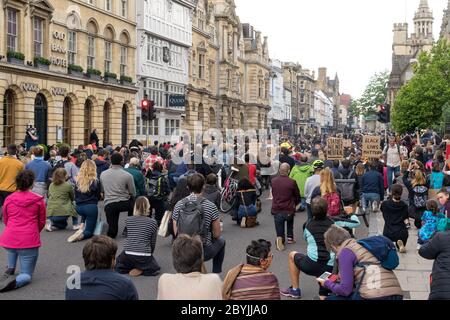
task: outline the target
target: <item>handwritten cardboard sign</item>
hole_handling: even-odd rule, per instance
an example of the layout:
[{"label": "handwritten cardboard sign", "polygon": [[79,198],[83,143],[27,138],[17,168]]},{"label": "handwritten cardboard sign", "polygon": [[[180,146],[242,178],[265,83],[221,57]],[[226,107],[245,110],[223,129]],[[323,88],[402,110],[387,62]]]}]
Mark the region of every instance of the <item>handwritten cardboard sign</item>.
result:
[{"label": "handwritten cardboard sign", "polygon": [[343,147],[346,148],[351,148],[352,146],[352,141],[349,139],[345,139],[343,142]]},{"label": "handwritten cardboard sign", "polygon": [[342,160],[344,156],[343,148],[343,139],[337,138],[328,138],[327,141],[327,159],[330,160]]},{"label": "handwritten cardboard sign", "polygon": [[378,136],[364,136],[363,138],[362,157],[370,160],[374,159],[378,159],[382,156],[382,151],[380,146],[380,142],[381,138]]}]

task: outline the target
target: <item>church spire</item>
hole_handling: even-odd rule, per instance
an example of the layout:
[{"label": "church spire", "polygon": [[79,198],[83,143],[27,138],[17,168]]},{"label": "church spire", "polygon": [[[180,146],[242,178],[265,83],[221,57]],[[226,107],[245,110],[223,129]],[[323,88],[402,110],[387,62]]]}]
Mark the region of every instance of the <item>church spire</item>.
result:
[{"label": "church spire", "polygon": [[432,10],[430,9],[428,4],[428,0],[420,0],[419,8],[416,12],[414,19],[415,31],[416,37],[423,39],[433,38],[433,23],[434,19]]}]

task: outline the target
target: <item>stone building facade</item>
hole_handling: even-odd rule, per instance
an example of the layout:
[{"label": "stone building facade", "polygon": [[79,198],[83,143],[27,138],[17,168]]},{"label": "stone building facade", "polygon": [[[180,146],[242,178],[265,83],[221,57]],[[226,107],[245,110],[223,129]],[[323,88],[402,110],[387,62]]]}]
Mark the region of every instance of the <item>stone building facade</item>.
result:
[{"label": "stone building facade", "polygon": [[301,125],[300,120],[301,118],[300,113],[299,98],[298,75],[302,68],[298,63],[286,62],[288,63],[283,63],[283,73],[284,85],[285,89],[289,90],[291,94],[291,105],[290,109],[291,111],[290,126],[289,131],[291,135],[299,134]]},{"label": "stone building facade", "polygon": [[[0,144],[4,146],[10,143],[22,143],[25,137],[27,125],[33,125],[37,128],[40,143],[49,145],[59,142],[64,142],[74,146],[88,143],[90,132],[96,127],[101,144],[108,141],[114,144],[126,144],[135,134],[135,97],[137,90],[132,84],[114,79],[111,73],[109,77],[100,77],[91,73],[94,68],[104,76],[107,72],[130,77],[135,81],[135,51],[136,35],[135,10],[134,1],[97,1],[92,5],[91,1],[71,0],[43,0],[25,1],[3,0],[0,9],[0,21],[5,24],[1,27],[0,40]],[[91,71],[87,75],[81,71]],[[40,58],[40,65],[35,58]]]},{"label": "stone building facade", "polygon": [[152,141],[167,142],[180,129],[185,126],[184,122],[186,117],[186,91],[189,80],[189,54],[192,44],[192,13],[195,7],[195,0],[136,0],[138,7],[137,14],[138,60],[137,76],[140,84],[140,91],[137,103],[146,96],[155,103],[156,111],[156,119],[152,121],[144,120],[139,107],[137,111],[137,137],[144,141],[148,138]]},{"label": "stone building facade", "polygon": [[314,119],[311,115],[314,108],[314,94],[316,86],[315,73],[314,71],[312,72],[306,69],[302,69],[298,75],[299,101],[301,132],[305,134],[312,132],[312,124],[314,123]]},{"label": "stone building facade", "polygon": [[338,108],[340,104],[339,97],[340,99],[340,84],[337,72],[333,81],[327,75],[327,68],[323,68],[319,68],[318,74],[317,85],[316,89],[321,91],[331,100],[333,104],[332,121],[331,127],[336,129],[336,125],[338,122],[338,115],[339,113]]},{"label": "stone building facade", "polygon": [[409,35],[407,23],[395,23],[393,31],[394,35],[392,48],[393,52],[392,57],[392,67],[388,87],[388,102],[394,106],[396,96],[401,87],[409,81],[413,76],[413,65],[417,60],[421,52],[431,50],[435,42],[433,35],[433,25],[434,17],[427,0],[420,0],[419,7],[415,14],[414,21],[415,32]]},{"label": "stone building facade", "polygon": [[[267,115],[270,109],[269,98],[270,71],[268,45],[267,38],[261,39],[261,33],[254,30],[250,24],[242,24],[236,13],[236,7],[233,0],[211,0],[197,3],[197,11],[203,11],[208,19],[204,24],[210,27],[203,34],[198,32],[191,54],[196,54],[196,58],[192,57],[191,69],[185,126],[192,133],[195,123],[201,121],[203,131],[212,128],[217,129],[225,133],[226,129],[252,129],[267,128]],[[198,76],[199,68],[198,62],[200,58],[198,52],[204,53],[205,61],[208,56],[208,63],[205,75],[207,81],[199,80]],[[204,41],[205,48],[198,51],[198,46]]]},{"label": "stone building facade", "polygon": [[192,48],[190,54],[189,81],[187,93],[187,106],[185,127],[183,127],[193,134],[195,128],[196,122],[202,123],[202,127],[211,128],[221,128],[221,123],[220,116],[222,112],[218,107],[218,58],[219,48],[217,34],[215,25],[214,6],[213,2],[209,0],[199,0],[193,15],[193,35]]},{"label": "stone building facade", "polygon": [[270,100],[271,109],[268,115],[268,126],[274,129],[282,129],[283,125],[283,120],[285,119],[286,115],[284,96],[284,87],[282,66],[282,62],[278,60],[271,60],[271,73],[270,92],[269,96]]},{"label": "stone building facade", "polygon": [[446,11],[445,9],[444,12],[443,19],[441,27],[440,36],[440,38],[444,38],[447,39],[448,42],[450,42],[450,0],[448,0],[448,3]]}]

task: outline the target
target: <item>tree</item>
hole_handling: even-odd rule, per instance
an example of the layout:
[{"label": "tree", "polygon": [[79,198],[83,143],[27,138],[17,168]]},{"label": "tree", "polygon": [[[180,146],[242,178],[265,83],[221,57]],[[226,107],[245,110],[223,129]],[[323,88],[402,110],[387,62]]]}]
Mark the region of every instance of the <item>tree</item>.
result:
[{"label": "tree", "polygon": [[434,126],[442,121],[444,107],[450,107],[450,46],[446,40],[442,39],[434,46],[430,52],[424,52],[420,55],[418,63],[413,68],[415,73],[413,77],[406,85],[402,87],[397,96],[392,113],[392,117],[394,129],[399,133],[412,132],[417,129],[423,129]]},{"label": "tree", "polygon": [[360,99],[354,101],[351,106],[351,111],[352,115],[357,116],[363,115],[366,116],[373,114],[376,114],[376,106],[385,103],[387,95],[387,85],[390,77],[389,71],[385,71],[376,73],[371,77],[367,86]]}]

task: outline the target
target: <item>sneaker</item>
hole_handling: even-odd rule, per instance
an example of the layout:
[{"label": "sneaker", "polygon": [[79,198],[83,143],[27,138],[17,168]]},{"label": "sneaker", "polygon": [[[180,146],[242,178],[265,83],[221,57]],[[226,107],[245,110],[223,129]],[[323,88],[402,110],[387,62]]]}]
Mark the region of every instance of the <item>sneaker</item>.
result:
[{"label": "sneaker", "polygon": [[240,228],[246,228],[246,217],[243,217],[241,220],[240,226],[242,227]]},{"label": "sneaker", "polygon": [[142,275],[143,273],[143,271],[138,269],[134,269],[130,271],[129,274],[130,276],[134,277],[138,277]]},{"label": "sneaker", "polygon": [[411,224],[408,222],[406,225],[407,230],[408,229],[411,229]]},{"label": "sneaker", "polygon": [[51,232],[55,230],[54,229],[52,225],[52,222],[49,220],[47,220],[45,225],[45,229],[47,232]]},{"label": "sneaker", "polygon": [[70,243],[71,243],[79,241],[80,236],[83,236],[83,230],[80,229],[71,236],[66,240]]},{"label": "sneaker", "polygon": [[283,251],[285,250],[285,246],[284,246],[282,237],[277,237],[276,242],[276,246],[278,251]]},{"label": "sneaker", "polygon": [[373,202],[372,206],[373,212],[378,212],[378,206],[376,202]]},{"label": "sneaker", "polygon": [[290,288],[282,289],[280,290],[280,294],[286,297],[288,297],[296,299],[301,299],[301,290],[299,289],[293,289],[292,287],[288,287]]},{"label": "sneaker", "polygon": [[417,250],[420,250],[421,246],[419,243],[417,246]]},{"label": "sneaker", "polygon": [[291,244],[295,244],[296,242],[294,239],[290,238],[288,238],[287,243],[291,245]]},{"label": "sneaker", "polygon": [[399,248],[399,252],[402,253],[406,253],[406,249],[402,240],[398,240],[397,243],[397,244]]},{"label": "sneaker", "polygon": [[81,227],[78,223],[77,225],[73,225],[72,228],[73,232],[74,231],[80,230]]},{"label": "sneaker", "polygon": [[3,274],[0,278],[0,291],[1,293],[9,291],[16,288],[16,277],[13,275]]}]

